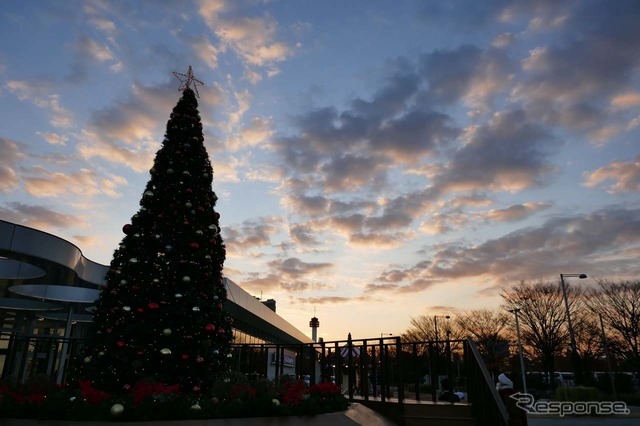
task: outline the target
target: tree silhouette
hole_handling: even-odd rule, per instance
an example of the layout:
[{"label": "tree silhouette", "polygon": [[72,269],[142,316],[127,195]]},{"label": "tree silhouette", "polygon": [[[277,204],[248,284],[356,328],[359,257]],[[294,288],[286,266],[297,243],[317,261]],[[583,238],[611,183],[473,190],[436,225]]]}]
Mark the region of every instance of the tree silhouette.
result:
[{"label": "tree silhouette", "polygon": [[84,351],[77,368],[78,378],[92,381],[96,387],[105,390],[121,390],[141,379],[151,379],[167,384],[179,384],[183,390],[205,389],[211,384],[217,372],[224,371],[232,337],[231,320],[222,309],[227,296],[222,273],[225,256],[225,248],[219,232],[219,215],[214,209],[217,198],[212,189],[213,170],[205,147],[197,99],[187,83],[167,123],[164,141],[156,156],[138,211],[123,228],[124,238],[114,253],[107,276],[107,285],[102,289]]}]

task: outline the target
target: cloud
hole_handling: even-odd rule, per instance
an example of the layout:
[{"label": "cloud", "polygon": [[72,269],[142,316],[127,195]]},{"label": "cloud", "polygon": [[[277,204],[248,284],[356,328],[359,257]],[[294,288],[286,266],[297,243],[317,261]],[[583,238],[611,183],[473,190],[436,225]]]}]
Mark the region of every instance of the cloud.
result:
[{"label": "cloud", "polygon": [[76,50],[81,57],[89,59],[101,63],[112,60],[116,57],[108,46],[99,43],[85,36],[78,38],[76,45]]},{"label": "cloud", "polygon": [[333,263],[320,263],[306,262],[294,257],[290,257],[285,259],[279,259],[266,262],[270,272],[262,276],[257,273],[249,273],[247,278],[242,280],[243,288],[247,288],[253,291],[276,290],[284,290],[288,292],[299,292],[316,289],[321,289],[327,286],[321,282],[314,281],[313,278],[323,273],[327,270],[333,267]]},{"label": "cloud", "polygon": [[289,234],[293,243],[297,245],[308,246],[319,245],[320,241],[317,237],[317,232],[312,225],[308,224],[295,224],[290,226]]},{"label": "cloud", "polygon": [[[283,61],[292,54],[291,49],[286,43],[277,40],[278,24],[271,16],[267,15],[260,17],[238,17],[222,16],[233,7],[233,3],[220,0],[213,1],[198,0],[198,13],[208,27],[219,39],[223,49],[231,49],[248,67],[270,67],[270,73],[278,73],[273,64]],[[249,81],[255,81],[260,78],[253,76]]]},{"label": "cloud", "polygon": [[0,137],[0,156],[3,160],[0,164],[0,192],[5,194],[12,191],[18,187],[19,179],[14,167],[25,157],[23,153],[25,146],[18,142],[6,138]]},{"label": "cloud", "polygon": [[260,117],[256,116],[251,118],[250,122],[241,131],[241,135],[244,146],[254,147],[259,145],[271,137],[274,133],[273,126],[274,126],[273,119],[268,117]]},{"label": "cloud", "polygon": [[0,207],[0,218],[15,223],[43,230],[62,229],[87,226],[85,219],[79,216],[69,215],[57,212],[47,207],[39,205],[33,205],[16,202],[5,203],[8,208]]},{"label": "cloud", "polygon": [[[622,2],[614,9],[605,7],[599,2],[581,2],[574,5],[568,14],[556,12],[556,18],[562,21],[547,44],[539,45],[530,50],[529,55],[521,61],[521,74],[513,87],[511,95],[513,101],[521,102],[531,114],[539,117],[547,122],[585,131],[592,141],[598,144],[606,142],[624,130],[625,126],[620,123],[620,111],[638,100],[634,98],[635,72],[640,64],[640,46],[632,41],[640,37],[640,31],[636,23],[640,16],[640,8],[633,2]],[[585,120],[584,115],[564,112],[578,108],[584,111],[589,108],[590,120]],[[608,128],[607,132],[598,131],[604,127]]]},{"label": "cloud", "polygon": [[268,266],[272,268],[282,275],[284,278],[297,279],[309,275],[316,274],[319,272],[324,271],[332,267],[333,263],[317,263],[305,262],[297,258],[288,258],[283,260],[275,260],[268,262]]},{"label": "cloud", "polygon": [[234,253],[239,253],[256,248],[271,245],[271,238],[280,231],[283,223],[282,219],[277,217],[262,217],[256,219],[244,221],[241,225],[235,226],[226,226],[222,228],[222,233],[227,249]]},{"label": "cloud", "polygon": [[72,127],[73,116],[71,112],[65,108],[60,103],[60,96],[57,94],[50,94],[49,84],[41,81],[25,81],[11,80],[5,86],[21,100],[29,100],[35,105],[40,108],[47,109],[51,115],[50,124],[57,128],[68,128]]},{"label": "cloud", "polygon": [[610,103],[613,109],[625,109],[640,106],[640,92],[634,92],[628,92],[616,95],[611,99]]},{"label": "cloud", "polygon": [[51,132],[36,132],[36,134],[40,136],[48,142],[49,144],[54,145],[60,145],[64,146],[65,145],[68,138],[67,136]]},{"label": "cloud", "polygon": [[23,179],[25,183],[24,188],[30,195],[37,197],[51,197],[55,198],[68,195],[88,197],[93,197],[100,194],[105,194],[111,197],[118,197],[122,195],[116,191],[117,187],[121,185],[126,185],[126,181],[124,178],[115,176],[110,179],[104,178],[99,180],[96,172],[88,169],[80,169],[79,171],[62,173],[58,172],[51,172],[40,166],[35,166],[30,170],[31,176],[25,176]]},{"label": "cloud", "polygon": [[348,303],[361,302],[369,300],[369,298],[365,297],[353,297],[331,296],[326,296],[322,297],[300,297],[296,299],[298,303],[302,304],[321,305],[332,305]]},{"label": "cloud", "polygon": [[528,202],[526,203],[512,205],[502,209],[494,209],[484,213],[481,213],[480,216],[489,221],[502,222],[513,222],[522,220],[540,211],[550,208],[553,204],[540,202]]},{"label": "cloud", "polygon": [[599,168],[592,172],[586,172],[582,175],[585,179],[584,185],[591,188],[601,186],[606,182],[613,181],[608,187],[607,191],[613,194],[617,194],[625,192],[640,192],[640,155],[633,161],[615,161],[606,166]]},{"label": "cloud", "polygon": [[159,149],[163,128],[168,119],[167,111],[171,111],[176,103],[175,85],[167,85],[155,87],[134,86],[131,92],[126,97],[103,109],[93,112],[86,126],[82,131],[77,149],[81,156],[86,159],[97,157],[109,162],[126,166],[138,172],[146,171],[152,166],[155,153]]},{"label": "cloud", "polygon": [[488,109],[494,96],[504,91],[514,72],[514,66],[504,51],[497,49],[491,49],[483,50],[473,45],[463,45],[454,50],[438,50],[425,54],[421,57],[420,70],[422,77],[428,82],[429,88],[423,97],[425,101],[440,104],[451,104],[460,100],[472,108],[484,112]]},{"label": "cloud", "polygon": [[494,281],[496,285],[523,280],[554,277],[570,264],[574,270],[587,271],[607,270],[620,277],[631,277],[637,274],[634,261],[630,262],[626,255],[640,247],[640,209],[628,209],[612,206],[589,214],[551,218],[540,226],[521,229],[498,238],[488,240],[478,245],[466,245],[462,243],[449,243],[434,247],[424,253],[428,258],[408,267],[390,269],[380,274],[367,288],[367,292],[391,291],[406,292],[421,291],[440,282],[457,279],[472,279],[484,283]]},{"label": "cloud", "polygon": [[436,177],[434,186],[437,191],[468,191],[483,190],[517,192],[530,187],[543,185],[554,170],[549,162],[549,158],[554,149],[557,149],[557,142],[546,128],[530,120],[523,110],[495,113],[489,123],[468,128],[465,137],[468,142],[454,154],[451,160],[442,173]]}]

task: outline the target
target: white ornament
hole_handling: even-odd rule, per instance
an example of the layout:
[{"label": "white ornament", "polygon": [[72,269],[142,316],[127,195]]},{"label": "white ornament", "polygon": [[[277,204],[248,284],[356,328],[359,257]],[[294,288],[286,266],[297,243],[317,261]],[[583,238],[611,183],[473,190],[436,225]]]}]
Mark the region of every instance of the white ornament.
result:
[{"label": "white ornament", "polygon": [[115,404],[111,407],[110,411],[111,415],[115,417],[121,416],[124,410],[124,406],[121,404]]}]

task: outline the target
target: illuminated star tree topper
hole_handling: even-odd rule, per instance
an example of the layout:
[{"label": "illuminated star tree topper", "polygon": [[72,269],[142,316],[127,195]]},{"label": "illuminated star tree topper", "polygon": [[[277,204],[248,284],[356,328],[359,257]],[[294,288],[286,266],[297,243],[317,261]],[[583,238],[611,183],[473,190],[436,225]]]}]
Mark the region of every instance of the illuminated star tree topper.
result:
[{"label": "illuminated star tree topper", "polygon": [[187,74],[180,73],[176,72],[173,72],[174,76],[179,79],[180,83],[179,90],[183,91],[190,88],[190,87],[193,82],[193,89],[197,97],[200,97],[197,89],[197,85],[204,85],[203,82],[194,77],[191,66],[189,66]]}]

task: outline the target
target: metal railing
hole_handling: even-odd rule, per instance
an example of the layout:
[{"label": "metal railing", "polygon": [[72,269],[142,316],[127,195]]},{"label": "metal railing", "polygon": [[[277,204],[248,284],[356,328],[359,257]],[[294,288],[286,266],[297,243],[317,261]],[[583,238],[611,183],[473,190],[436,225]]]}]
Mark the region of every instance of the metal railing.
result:
[{"label": "metal railing", "polygon": [[467,381],[469,402],[472,404],[472,411],[479,424],[485,425],[506,426],[508,419],[508,415],[504,404],[498,393],[475,343],[469,337],[465,344],[465,364],[467,372]]},{"label": "metal railing", "polygon": [[[309,385],[330,381],[340,386],[350,401],[368,401],[395,404],[398,412],[403,412],[406,401],[443,403],[437,391],[448,391],[451,396],[454,390],[465,390],[473,413],[480,424],[506,425],[507,417],[506,409],[495,388],[476,345],[471,339],[458,340],[403,342],[399,336],[362,339],[352,339],[350,335],[346,340],[297,344],[233,344],[229,357],[229,368],[246,374],[251,379],[276,379],[282,376],[288,376],[303,380]],[[66,379],[66,373],[57,371],[80,351],[83,343],[79,338],[66,338],[56,335],[20,335],[7,333],[0,335],[1,350],[0,355],[4,355],[2,377],[12,376],[22,383],[35,375],[48,375],[54,380],[62,378],[63,383]]]}]

